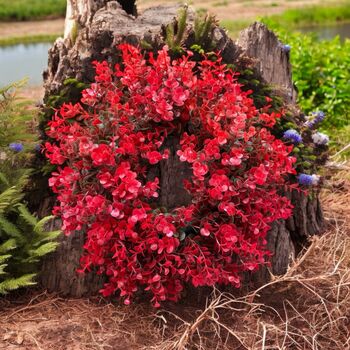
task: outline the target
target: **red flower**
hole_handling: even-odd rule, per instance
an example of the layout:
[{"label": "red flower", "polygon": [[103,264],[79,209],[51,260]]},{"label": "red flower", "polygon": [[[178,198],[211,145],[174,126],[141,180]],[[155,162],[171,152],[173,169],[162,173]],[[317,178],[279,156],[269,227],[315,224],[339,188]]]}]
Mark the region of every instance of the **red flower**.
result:
[{"label": "red flower", "polygon": [[200,234],[203,236],[207,237],[210,236],[211,232],[213,232],[213,228],[208,222],[204,222],[204,223],[201,228],[200,230]]},{"label": "red flower", "polygon": [[263,164],[260,164],[260,166],[255,168],[252,168],[251,172],[254,177],[256,184],[261,185],[263,185],[266,181],[268,174],[268,172]]},{"label": "red flower", "polygon": [[181,87],[178,87],[173,90],[172,91],[172,98],[176,106],[183,106],[185,101],[188,99],[189,95],[189,91],[186,90]]},{"label": "red flower", "polygon": [[111,166],[115,165],[115,158],[113,154],[113,152],[110,147],[104,144],[99,144],[96,148],[95,147],[91,153],[91,158],[93,162],[93,165],[98,166]]},{"label": "red flower", "polygon": [[132,225],[133,225],[139,221],[143,220],[143,219],[147,218],[147,214],[145,210],[146,209],[141,208],[139,209],[133,209],[132,213],[128,220],[128,223]]},{"label": "red flower", "polygon": [[184,162],[186,161],[190,163],[193,163],[197,158],[197,154],[193,148],[191,147],[187,147],[183,150],[179,150],[178,149],[177,154],[180,158],[180,161]]},{"label": "red flower", "polygon": [[160,160],[167,159],[170,152],[166,151],[162,154],[160,152],[154,151],[149,151],[151,152],[147,152],[146,157],[149,161],[150,164],[157,164]]},{"label": "red flower", "polygon": [[[279,195],[279,189],[296,188],[285,180],[294,172],[295,158],[289,155],[293,149],[273,137],[270,129],[278,115],[267,114],[268,107],[258,110],[247,92],[242,91],[232,71],[223,63],[219,54],[215,60],[192,61],[191,52],[178,59],[172,59],[166,46],[156,54],[144,55],[139,49],[127,44],[119,45],[122,63],[112,70],[107,62],[95,63],[96,81],[82,93],[81,104],[63,104],[50,121],[48,134],[54,141],[45,145],[46,156],[52,164],[62,165],[51,176],[49,183],[59,203],[52,212],[62,218],[62,230],[67,234],[73,234],[78,230],[85,230],[84,254],[81,259],[81,271],[97,269],[97,273],[104,274],[107,282],[101,291],[105,297],[118,292],[128,305],[136,291],[142,288],[150,292],[155,307],[165,300],[177,301],[185,283],[210,286],[220,283],[240,287],[241,272],[255,270],[264,263],[270,255],[266,248],[266,236],[272,222],[279,219],[287,219],[291,214],[292,206],[287,198]],[[192,200],[189,205],[176,208],[158,208],[159,179],[155,176],[160,166],[150,166],[168,158],[169,152],[163,146],[175,136],[180,145],[177,155],[194,172],[183,184]]]},{"label": "red flower", "polygon": [[207,165],[199,162],[194,162],[193,165],[193,172],[194,176],[198,178],[200,180],[202,180],[204,175],[207,174],[207,173],[209,169]]}]

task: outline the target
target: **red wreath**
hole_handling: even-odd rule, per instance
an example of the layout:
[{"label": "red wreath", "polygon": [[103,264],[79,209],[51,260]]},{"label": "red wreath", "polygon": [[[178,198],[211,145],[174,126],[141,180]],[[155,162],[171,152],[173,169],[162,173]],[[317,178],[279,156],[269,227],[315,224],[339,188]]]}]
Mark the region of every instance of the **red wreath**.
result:
[{"label": "red wreath", "polygon": [[[64,233],[70,234],[80,230],[86,231],[85,253],[81,260],[83,271],[98,266],[98,272],[107,275],[108,279],[102,292],[105,297],[119,291],[126,304],[130,304],[130,297],[141,287],[153,294],[152,301],[156,307],[163,300],[178,300],[184,284],[189,282],[196,286],[223,284],[240,285],[240,276],[243,271],[254,271],[268,259],[265,236],[273,221],[290,217],[292,207],[288,199],[278,194],[279,189],[287,185],[288,174],[294,174],[293,164],[296,159],[290,155],[292,148],[273,136],[269,130],[279,115],[256,109],[248,92],[243,92],[235,74],[222,61],[220,55],[196,63],[189,52],[179,59],[171,59],[165,46],[155,57],[150,53],[147,60],[137,48],[124,44],[119,46],[123,63],[112,70],[106,62],[94,62],[97,74],[95,83],[83,92],[81,103],[63,105],[50,122],[48,135],[55,141],[45,145],[47,156],[51,163],[60,166],[50,179],[50,186],[58,196],[59,206],[54,208],[54,213],[62,218]],[[148,168],[168,158],[168,150],[164,149],[164,141],[176,134],[180,134],[180,144],[177,154],[182,162],[187,162],[193,173],[184,185],[192,198],[192,204],[169,211],[155,206],[159,185],[159,178],[148,179]]]}]

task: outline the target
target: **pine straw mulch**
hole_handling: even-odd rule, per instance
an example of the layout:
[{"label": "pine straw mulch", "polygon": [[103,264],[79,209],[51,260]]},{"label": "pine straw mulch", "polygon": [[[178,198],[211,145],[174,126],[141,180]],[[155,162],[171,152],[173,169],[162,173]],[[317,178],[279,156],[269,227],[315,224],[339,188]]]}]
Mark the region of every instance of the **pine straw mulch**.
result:
[{"label": "pine straw mulch", "polygon": [[0,304],[0,349],[57,349],[80,350],[91,349],[136,350],[140,349],[169,350],[201,349],[205,350],[282,349],[343,350],[350,349],[350,173],[345,171],[337,174],[322,194],[323,207],[329,224],[328,231],[323,235],[312,239],[308,248],[291,266],[284,276],[272,276],[271,282],[243,296],[236,296],[214,290],[211,297],[205,305],[195,307],[196,301],[188,300],[176,305],[170,304],[160,310],[155,310],[146,303],[136,304],[130,306],[108,303],[101,298],[87,299],[65,299],[45,293],[23,295],[14,299],[1,299]]}]

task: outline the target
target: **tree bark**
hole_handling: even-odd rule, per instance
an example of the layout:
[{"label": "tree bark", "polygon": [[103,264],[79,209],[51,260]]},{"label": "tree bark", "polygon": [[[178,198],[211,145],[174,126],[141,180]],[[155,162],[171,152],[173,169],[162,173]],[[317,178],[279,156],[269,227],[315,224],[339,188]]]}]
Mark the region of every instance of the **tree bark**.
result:
[{"label": "tree bark", "polygon": [[[106,60],[113,63],[116,56],[116,45],[122,41],[139,44],[145,41],[157,49],[164,44],[164,26],[174,20],[179,10],[179,6],[161,6],[149,9],[137,17],[126,13],[118,2],[105,0],[69,0],[65,37],[57,40],[49,52],[48,68],[44,75],[45,85],[45,99],[54,94],[58,94],[66,78],[73,78],[86,83],[93,82],[94,72],[90,63],[94,60]],[[289,54],[273,33],[260,23],[255,23],[242,32],[237,42],[233,42],[221,28],[217,27],[214,31],[213,39],[217,49],[221,51],[225,62],[239,65],[245,61],[250,61],[260,80],[273,86],[274,90],[282,97],[290,110],[299,111],[296,102],[296,93],[292,84]],[[278,274],[285,272],[291,259],[310,236],[322,232],[323,218],[318,196],[310,197],[296,192],[290,195],[295,208],[293,216],[286,221],[280,220],[274,223],[267,237],[268,247],[273,253],[271,269],[273,273]],[[61,237],[61,244],[57,251],[47,258],[43,264],[41,282],[45,288],[68,295],[77,296],[96,293],[102,286],[103,278],[95,274],[77,275],[76,270],[79,266],[79,258],[83,249],[84,233],[80,232],[71,237]],[[183,179],[189,176],[190,170],[175,156],[179,145],[178,137],[171,137],[165,142],[171,153],[169,159],[163,162],[158,168],[152,169],[160,178],[160,205],[170,209],[187,203],[191,200],[183,187]],[[268,274],[265,268],[249,280],[260,283],[268,280]],[[73,24],[78,22],[79,28],[76,38],[72,38]],[[189,24],[193,22],[193,13],[189,13]],[[60,222],[56,219],[55,226],[60,227]]]}]

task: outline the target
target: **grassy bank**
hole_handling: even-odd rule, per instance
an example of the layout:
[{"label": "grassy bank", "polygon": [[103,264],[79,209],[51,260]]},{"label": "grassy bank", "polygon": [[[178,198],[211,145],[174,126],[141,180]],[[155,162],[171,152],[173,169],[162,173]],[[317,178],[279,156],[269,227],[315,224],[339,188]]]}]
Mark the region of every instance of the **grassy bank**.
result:
[{"label": "grassy bank", "polygon": [[50,17],[61,17],[65,15],[66,4],[66,0],[4,0],[0,0],[0,21],[16,21],[35,20]]},{"label": "grassy bank", "polygon": [[246,27],[250,23],[254,20],[259,20],[272,22],[283,28],[295,29],[307,26],[311,26],[335,24],[341,22],[350,22],[350,2],[348,0],[341,5],[333,6],[325,6],[321,5],[295,9],[289,9],[280,14],[273,15],[260,18],[254,18],[250,21],[246,20],[237,20],[225,19],[220,22],[233,36],[237,35],[239,31]]},{"label": "grassy bank", "polygon": [[242,20],[221,20],[220,23],[220,25],[224,27],[232,36],[237,36],[237,35],[240,31],[248,26],[250,26],[248,25],[254,21]]},{"label": "grassy bank", "polygon": [[28,44],[43,43],[50,42],[48,43],[54,42],[57,37],[61,36],[61,34],[54,34],[52,35],[39,35],[27,36],[23,36],[4,38],[0,38],[0,47],[16,45],[21,44]]},{"label": "grassy bank", "polygon": [[283,12],[282,14],[269,16],[268,18],[278,24],[286,28],[319,25],[331,24],[333,23],[350,21],[350,1],[346,1],[343,5],[335,6],[313,6],[304,8],[296,9],[290,9]]}]

